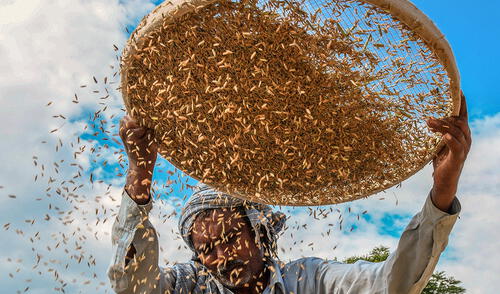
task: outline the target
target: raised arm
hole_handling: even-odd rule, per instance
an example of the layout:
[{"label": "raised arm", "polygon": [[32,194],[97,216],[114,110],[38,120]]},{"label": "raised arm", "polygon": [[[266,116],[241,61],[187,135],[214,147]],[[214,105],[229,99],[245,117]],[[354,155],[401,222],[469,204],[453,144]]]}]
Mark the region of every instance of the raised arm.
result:
[{"label": "raised arm", "polygon": [[132,118],[128,114],[120,121],[120,136],[124,144],[125,150],[127,154],[129,162],[129,167],[127,175],[125,189],[133,200],[139,205],[143,205],[149,203],[151,191],[151,182],[154,170],[154,166],[157,158],[157,146],[154,137],[153,130],[141,126]]},{"label": "raised arm", "polygon": [[444,212],[450,209],[456,193],[460,176],[472,142],[470,129],[468,123],[468,115],[466,101],[464,94],[462,92],[460,112],[458,116],[454,116],[442,119],[436,119],[430,118],[427,122],[432,132],[438,132],[442,134],[446,144],[444,147],[433,161],[434,171],[433,175],[434,181],[432,192],[432,200],[435,205]]},{"label": "raised arm", "polygon": [[139,126],[136,121],[129,116],[125,116],[120,123],[120,136],[123,142],[129,161],[129,167],[119,212],[114,222],[112,231],[113,255],[108,274],[113,289],[118,293],[143,293],[148,294],[163,293],[171,277],[160,269],[158,264],[159,250],[157,234],[153,226],[147,218],[152,207],[151,191],[151,183],[157,152],[152,130]]},{"label": "raised arm", "polygon": [[290,264],[286,274],[296,277],[297,281],[302,280],[303,282],[297,284],[297,293],[331,293],[362,294],[366,293],[375,294],[419,294],[424,288],[433,272],[441,253],[447,245],[449,234],[458,216],[460,209],[459,201],[455,198],[450,208],[450,213],[444,212],[435,206],[431,200],[429,193],[423,209],[413,217],[401,236],[396,250],[383,262],[374,263],[361,260],[353,264],[347,264],[335,261],[330,261],[317,258],[306,258]]},{"label": "raised arm", "polygon": [[465,98],[462,93],[461,109],[459,116],[442,119],[429,119],[427,123],[433,132],[438,132],[442,134],[446,144],[434,160],[433,186],[422,210],[414,216],[400,238],[397,249],[389,256],[385,262],[375,263],[359,261],[354,264],[345,264],[334,262],[323,261],[316,259],[307,260],[306,264],[317,280],[315,293],[392,293],[397,294],[402,293],[417,294],[421,292],[427,283],[438,261],[440,255],[447,245],[448,237],[460,211],[460,204],[455,195],[457,191],[460,176],[471,145],[471,132],[468,125],[466,103]]},{"label": "raised arm", "polygon": [[[129,163],[129,167],[126,178],[125,190],[130,198],[139,205],[144,205],[150,203],[151,193],[151,185],[157,154],[157,148],[155,140],[153,130],[140,126],[137,121],[127,114],[120,122],[120,128],[119,133],[124,145],[125,150],[127,154]],[[126,257],[126,265],[133,258],[136,252],[136,248],[131,244]]]}]

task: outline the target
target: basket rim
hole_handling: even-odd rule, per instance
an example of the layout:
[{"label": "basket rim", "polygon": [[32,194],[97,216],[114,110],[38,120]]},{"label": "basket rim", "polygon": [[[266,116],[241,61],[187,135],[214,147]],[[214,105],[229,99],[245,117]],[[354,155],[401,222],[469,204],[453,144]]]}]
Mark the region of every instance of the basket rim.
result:
[{"label": "basket rim", "polygon": [[[410,0],[353,0],[373,5],[393,16],[421,38],[432,52],[435,53],[450,78],[450,86],[452,102],[452,115],[456,116],[459,112],[461,99],[460,75],[454,54],[450,45],[444,35],[430,18],[419,9]],[[122,53],[122,62],[120,70],[122,98],[129,113],[131,109],[127,94],[127,85],[128,81],[126,69],[131,58],[140,46],[142,37],[154,30],[163,23],[166,17],[170,18],[172,21],[188,13],[218,1],[216,0],[168,0],[158,5],[155,9],[145,16],[137,27],[132,33],[125,46]],[[401,175],[398,180],[382,184],[380,188],[342,201],[333,202],[329,201],[321,201],[315,204],[305,203],[276,203],[261,201],[257,201],[266,204],[280,206],[319,206],[343,203],[365,198],[390,188],[406,180],[424,168],[446,144],[442,138],[439,143],[428,155],[421,165],[407,173]],[[179,163],[170,157],[169,162],[176,168],[198,181],[203,182],[180,167]],[[211,182],[210,185],[222,192],[229,193],[224,185]],[[256,201],[242,194],[232,191],[231,195],[245,200]]]}]

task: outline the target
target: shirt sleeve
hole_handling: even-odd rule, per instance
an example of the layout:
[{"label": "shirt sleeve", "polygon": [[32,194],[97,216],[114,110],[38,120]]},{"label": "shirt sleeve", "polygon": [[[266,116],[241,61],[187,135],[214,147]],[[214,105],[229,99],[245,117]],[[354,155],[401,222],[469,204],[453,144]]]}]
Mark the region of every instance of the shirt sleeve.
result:
[{"label": "shirt sleeve", "polygon": [[[108,275],[111,285],[115,292],[120,294],[137,293],[146,294],[169,293],[175,280],[174,272],[170,269],[163,269],[158,266],[159,256],[159,248],[156,230],[148,219],[149,213],[152,207],[152,199],[148,204],[140,205],[133,201],[124,188],[119,212],[114,222],[112,229],[112,246],[113,254],[111,263],[108,269]],[[135,247],[136,253],[133,259],[125,266],[125,258],[129,249],[131,244]]]},{"label": "shirt sleeve", "polygon": [[446,247],[449,235],[458,217],[461,207],[459,200],[454,199],[450,213],[443,212],[434,205],[429,194],[422,210],[414,216],[402,234],[396,250],[384,262],[374,263],[363,261],[359,261],[353,264],[346,264],[330,261],[324,261],[318,264],[315,273],[315,279],[318,287],[316,293],[384,293],[397,294],[402,293],[417,294],[421,292],[432,275],[441,253]]}]

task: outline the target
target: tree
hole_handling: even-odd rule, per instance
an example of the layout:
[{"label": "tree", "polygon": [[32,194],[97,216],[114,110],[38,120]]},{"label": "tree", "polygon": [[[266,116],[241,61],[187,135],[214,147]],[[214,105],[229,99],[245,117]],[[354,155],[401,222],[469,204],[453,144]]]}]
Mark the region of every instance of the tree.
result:
[{"label": "tree", "polygon": [[[445,272],[441,271],[439,272],[435,272],[431,277],[426,287],[423,289],[422,294],[462,294],[466,292],[464,288],[459,285],[462,281],[457,280],[453,277],[447,276]],[[362,256],[353,256],[348,258],[344,260],[344,263],[354,263],[359,260],[365,260],[371,262],[380,262],[386,260],[390,253],[388,247],[382,246],[378,246],[371,251],[368,255]]]},{"label": "tree", "polygon": [[442,293],[453,294],[460,294],[465,293],[465,289],[458,285],[462,282],[450,276],[446,276],[445,272],[441,271],[433,274],[427,285],[424,289],[422,293],[427,294],[438,294]]}]

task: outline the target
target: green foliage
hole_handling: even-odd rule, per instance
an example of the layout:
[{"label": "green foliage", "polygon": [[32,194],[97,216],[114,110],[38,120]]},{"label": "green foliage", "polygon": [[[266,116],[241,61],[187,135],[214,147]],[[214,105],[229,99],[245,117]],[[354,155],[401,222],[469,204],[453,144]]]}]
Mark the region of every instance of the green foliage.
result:
[{"label": "green foliage", "polygon": [[[466,292],[466,290],[460,286],[461,282],[452,277],[448,276],[443,271],[437,272],[432,275],[426,287],[423,289],[422,294],[462,294]],[[368,255],[362,256],[355,256],[347,258],[342,262],[352,264],[359,260],[365,260],[371,262],[380,262],[386,260],[390,253],[388,247],[382,246],[378,246],[371,251]]]},{"label": "green foliage", "polygon": [[460,294],[465,293],[465,289],[458,285],[462,282],[452,277],[446,276],[445,272],[437,272],[433,274],[427,285],[422,292],[424,294],[439,294],[443,293],[450,294]]},{"label": "green foliage", "polygon": [[378,262],[385,261],[389,255],[390,254],[389,249],[388,247],[380,246],[373,249],[372,250],[368,255],[362,256],[357,256],[349,257],[342,262],[350,264],[354,263],[359,260],[365,260],[371,262]]}]

